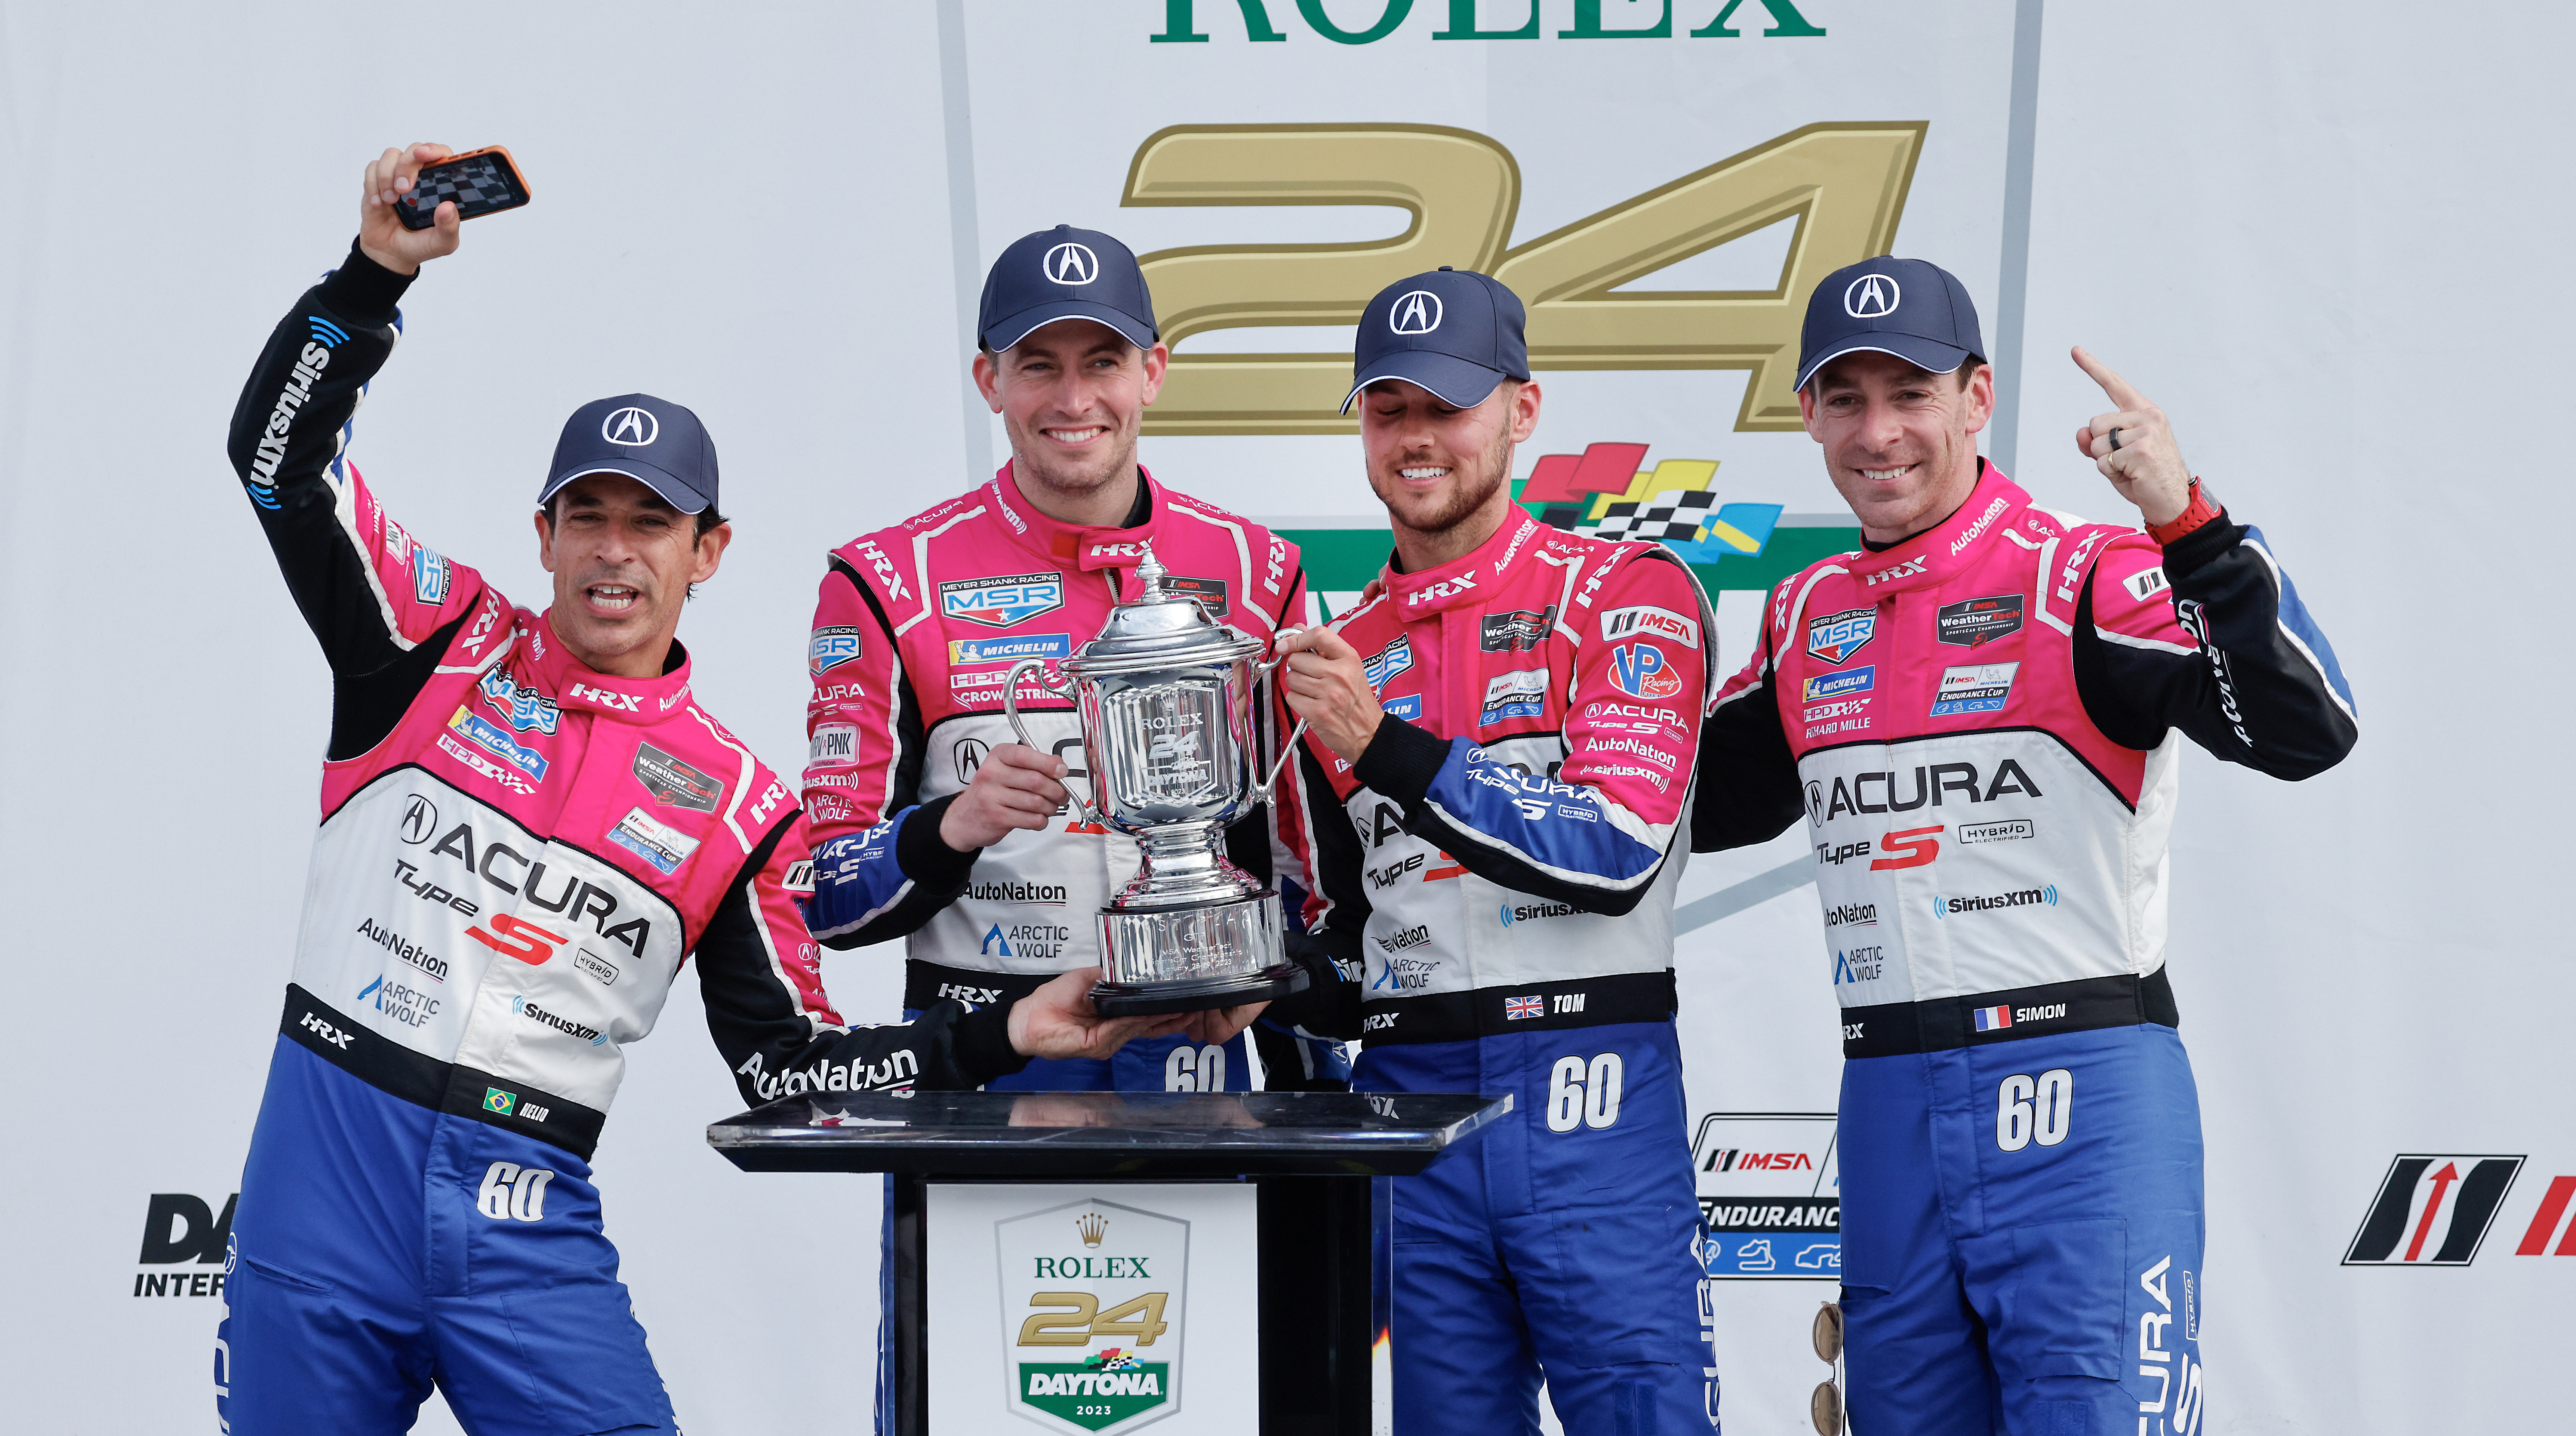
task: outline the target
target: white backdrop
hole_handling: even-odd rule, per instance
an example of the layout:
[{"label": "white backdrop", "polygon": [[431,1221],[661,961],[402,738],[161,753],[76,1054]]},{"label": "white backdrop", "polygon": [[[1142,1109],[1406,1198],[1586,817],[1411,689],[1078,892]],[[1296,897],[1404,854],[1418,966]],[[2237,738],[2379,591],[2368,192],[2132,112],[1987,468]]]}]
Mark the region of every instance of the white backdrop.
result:
[{"label": "white backdrop", "polygon": [[[1249,42],[1236,0],[1197,0],[1198,44],[1157,44],[1165,0],[946,4],[364,8],[0,4],[0,723],[0,880],[12,917],[0,1208],[19,1254],[0,1306],[0,1367],[14,1430],[206,1430],[214,1297],[134,1295],[176,1269],[135,1259],[152,1194],[193,1194],[218,1211],[236,1185],[287,972],[329,686],[221,456],[225,417],[268,324],[347,244],[357,169],[386,143],[510,144],[538,197],[432,267],[406,307],[411,330],[362,416],[355,458],[406,525],[530,601],[544,592],[523,516],[563,413],[592,396],[642,388],[691,404],[717,435],[739,539],[685,624],[709,706],[790,772],[799,746],[804,630],[823,549],[970,484],[999,433],[964,401],[961,305],[1009,238],[1059,221],[1111,229],[1137,247],[1368,240],[1402,228],[1387,209],[1121,208],[1138,144],[1167,125],[1429,123],[1490,136],[1518,162],[1517,244],[1807,124],[1926,122],[1895,248],[1960,272],[2000,349],[2019,220],[2008,179],[2018,19],[2032,151],[2018,423],[1988,443],[2047,504],[2109,517],[2116,502],[2068,441],[2102,400],[2063,355],[2083,342],[2166,407],[2199,471],[2274,543],[2354,680],[2365,737],[2341,769],[2294,787],[2191,757],[2176,840],[2172,964],[2209,1129],[2211,1430],[2274,1433],[2549,1428],[2576,1259],[2518,1254],[2556,1176],[2576,1174],[2575,1070],[2555,1007],[2576,967],[2553,911],[2559,824],[2535,769],[2573,694],[2545,616],[2556,565],[2527,559],[2557,512],[2568,406],[2547,378],[2576,314],[2557,251],[2576,216],[2552,149],[2569,116],[2558,62],[2576,33],[2561,7],[2056,5],[2020,0],[1928,7],[1799,0],[1822,37],[1766,37],[1763,0],[1735,7],[1740,39],[1693,38],[1720,0],[1676,0],[1670,39],[1577,40],[1574,0],[1542,0],[1536,41],[1435,41],[1452,7],[1424,0],[1383,40],[1333,44],[1307,15],[1363,31],[1382,0],[1266,0],[1284,42]],[[626,1271],[683,1421],[692,1431],[864,1431],[874,1328],[876,1186],[870,1179],[741,1175],[704,1147],[702,1125],[739,1105],[684,982],[629,1077],[597,1166]],[[1830,1112],[1838,1063],[1813,892],[1802,886],[1691,933],[1678,957],[1698,1113]],[[1741,370],[1550,371],[1537,454],[1619,439],[1719,463],[1723,496],[1827,513],[1833,496],[1803,435],[1736,430]],[[2339,1263],[2398,1153],[2526,1158],[2473,1264],[2411,1273]],[[1331,528],[1369,509],[1347,436],[1148,437],[1146,461],[1191,491],[1257,516]],[[1729,1428],[1804,1430],[1804,1319],[1831,1284],[1784,1280],[1722,1287]],[[1785,226],[1710,251],[1637,288],[1760,289],[1778,283]],[[891,1012],[898,964],[883,950],[834,956],[830,986],[853,1016]],[[1774,872],[1800,852],[1797,839],[1695,864],[1685,900]],[[1217,332],[1181,353],[1333,345],[1332,330],[1286,343]],[[1660,0],[1606,0],[1605,25],[1644,26]],[[1728,594],[1720,623],[1740,655],[1748,604]],[[1525,0],[1482,0],[1485,27],[1514,26]]]}]

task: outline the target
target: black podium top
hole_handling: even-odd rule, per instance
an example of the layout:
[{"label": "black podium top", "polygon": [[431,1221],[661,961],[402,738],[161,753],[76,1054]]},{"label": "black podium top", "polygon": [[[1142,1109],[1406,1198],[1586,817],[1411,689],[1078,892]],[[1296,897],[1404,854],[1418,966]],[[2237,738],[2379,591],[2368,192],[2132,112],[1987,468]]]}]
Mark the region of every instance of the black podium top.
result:
[{"label": "black podium top", "polygon": [[1450,1094],[1009,1092],[923,1092],[915,1095],[811,1093],[781,1099],[710,1126],[709,1143],[745,1171],[894,1171],[923,1175],[1128,1177],[1269,1174],[1376,1176],[1417,1174],[1454,1144],[1510,1110],[1512,1099]]}]

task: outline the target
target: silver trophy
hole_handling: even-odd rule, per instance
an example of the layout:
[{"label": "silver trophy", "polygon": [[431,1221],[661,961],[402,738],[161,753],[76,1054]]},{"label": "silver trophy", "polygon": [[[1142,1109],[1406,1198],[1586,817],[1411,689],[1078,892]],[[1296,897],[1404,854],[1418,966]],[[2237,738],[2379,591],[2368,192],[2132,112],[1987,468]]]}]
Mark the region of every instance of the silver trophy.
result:
[{"label": "silver trophy", "polygon": [[1114,607],[1100,635],[1060,664],[1031,658],[1014,666],[1003,685],[1006,714],[1021,743],[1037,747],[1021,723],[1016,697],[1023,672],[1038,669],[1035,685],[1075,701],[1081,726],[1092,795],[1070,794],[1081,817],[1132,837],[1144,850],[1140,873],[1098,913],[1104,979],[1092,989],[1092,1003],[1107,1016],[1197,1011],[1283,997],[1306,986],[1305,971],[1285,958],[1278,895],[1232,864],[1222,852],[1226,829],[1265,799],[1304,727],[1301,721],[1267,776],[1259,775],[1254,706],[1256,685],[1280,660],[1255,664],[1265,645],[1211,616],[1194,597],[1164,587],[1167,574],[1148,547],[1135,572],[1140,592]]}]

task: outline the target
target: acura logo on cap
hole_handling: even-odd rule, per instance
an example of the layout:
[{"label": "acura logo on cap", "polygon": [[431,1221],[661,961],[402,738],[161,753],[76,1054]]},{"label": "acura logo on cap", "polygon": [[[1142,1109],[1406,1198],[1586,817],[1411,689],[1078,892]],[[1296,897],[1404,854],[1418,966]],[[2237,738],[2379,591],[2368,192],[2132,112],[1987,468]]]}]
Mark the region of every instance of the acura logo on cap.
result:
[{"label": "acura logo on cap", "polygon": [[1426,334],[1437,329],[1443,317],[1442,305],[1438,296],[1427,291],[1416,290],[1407,292],[1396,301],[1389,319],[1391,331],[1400,334]]},{"label": "acura logo on cap", "polygon": [[1854,280],[1847,288],[1844,298],[1847,313],[1852,317],[1864,319],[1883,317],[1893,312],[1900,302],[1901,291],[1893,277],[1877,274],[1866,274]]},{"label": "acura logo on cap", "polygon": [[637,447],[652,445],[658,436],[658,420],[651,412],[640,407],[630,406],[613,411],[602,424],[602,436],[608,442]]},{"label": "acura logo on cap", "polygon": [[1044,257],[1043,266],[1047,278],[1054,283],[1067,286],[1087,285],[1097,279],[1100,267],[1097,258],[1091,249],[1081,243],[1067,242],[1052,247]]}]

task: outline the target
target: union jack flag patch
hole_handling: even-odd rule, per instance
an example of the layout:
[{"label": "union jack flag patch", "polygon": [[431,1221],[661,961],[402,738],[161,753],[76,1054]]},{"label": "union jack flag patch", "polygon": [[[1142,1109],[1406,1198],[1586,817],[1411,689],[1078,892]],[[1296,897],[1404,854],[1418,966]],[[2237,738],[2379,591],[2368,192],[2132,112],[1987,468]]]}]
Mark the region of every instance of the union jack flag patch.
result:
[{"label": "union jack flag patch", "polygon": [[1544,1000],[1540,995],[1539,996],[1507,997],[1504,1003],[1506,1020],[1517,1020],[1538,1018],[1544,1016]]}]

